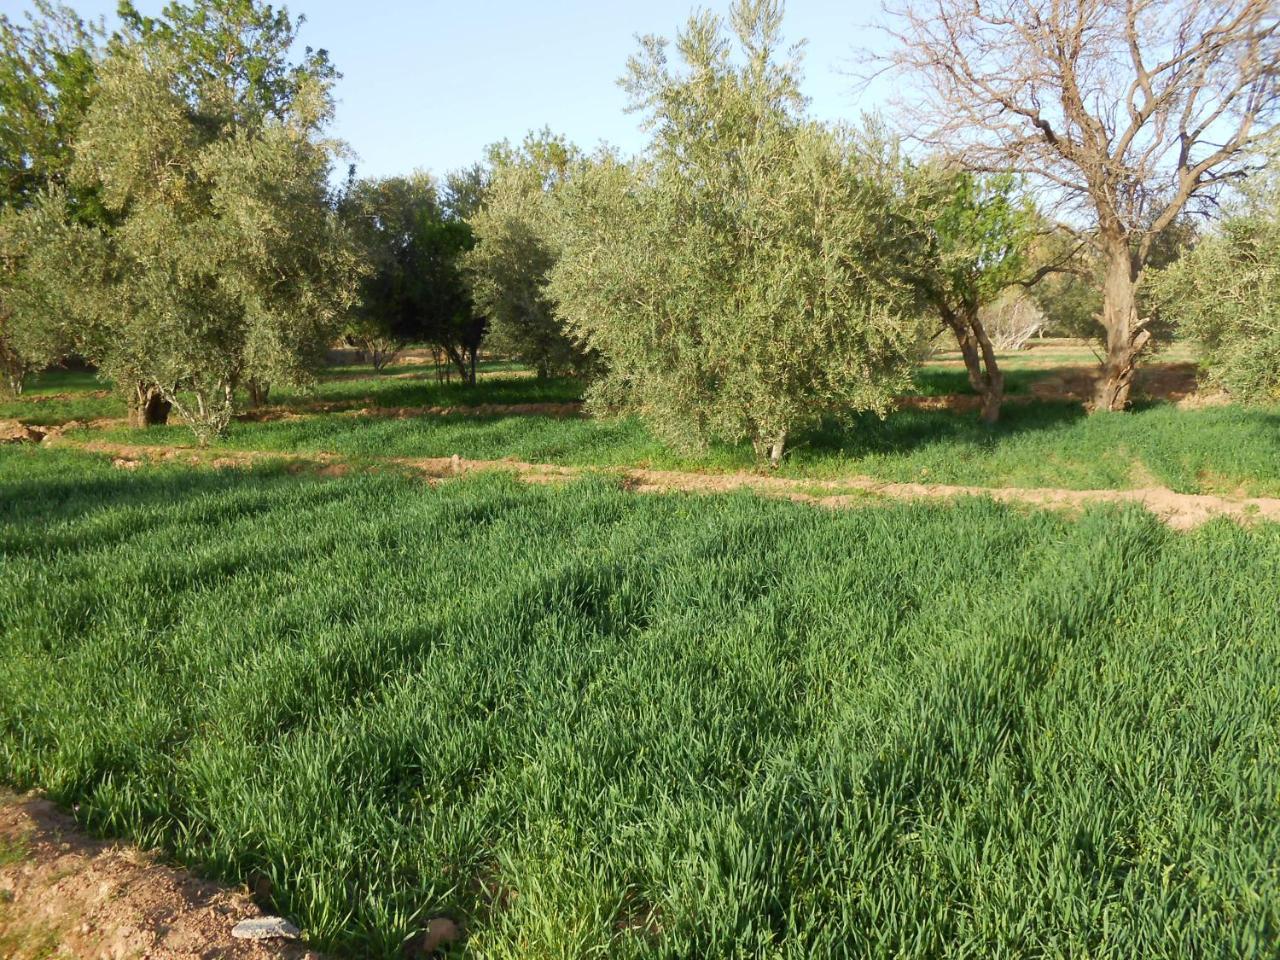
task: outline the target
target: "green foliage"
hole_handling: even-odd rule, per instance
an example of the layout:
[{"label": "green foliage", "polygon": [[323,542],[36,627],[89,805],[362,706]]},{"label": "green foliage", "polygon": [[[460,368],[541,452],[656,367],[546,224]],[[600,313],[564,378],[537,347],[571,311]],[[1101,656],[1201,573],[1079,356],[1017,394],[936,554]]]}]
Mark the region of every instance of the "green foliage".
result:
[{"label": "green foliage", "polygon": [[905,197],[913,224],[922,231],[914,258],[904,258],[902,267],[920,292],[922,301],[934,317],[932,321],[953,336],[963,359],[971,387],[983,397],[982,419],[990,424],[999,418],[1005,383],[996,354],[996,343],[1003,335],[1020,336],[1000,319],[1014,315],[1009,289],[1024,278],[1035,222],[1035,210],[1029,199],[1017,197],[1018,180],[1010,175],[979,176],[944,164],[931,163],[918,168],[908,164],[903,172]]},{"label": "green foliage", "polygon": [[304,90],[325,100],[324,114],[331,112],[330,88],[339,75],[323,49],[306,48],[299,57],[294,47],[305,17],[292,18],[286,8],[251,0],[196,0],[192,3],[169,2],[157,18],[143,16],[129,0],[121,0],[119,14],[128,34],[144,43],[168,49],[182,66],[173,78],[172,90],[205,120],[223,132],[232,125],[252,129],[272,121],[285,124],[296,121],[298,96]]},{"label": "green foliage", "polygon": [[38,0],[24,25],[0,15],[0,365],[8,393],[21,394],[27,374],[63,357],[72,347],[59,317],[50,315],[49,291],[43,288],[40,271],[28,269],[28,257],[40,239],[22,226],[19,215],[52,188],[66,198],[66,213],[88,223],[101,218],[102,211],[92,191],[71,191],[68,180],[73,157],[72,140],[96,89],[95,63],[102,28],[84,22],[69,8]]},{"label": "green foliage", "polygon": [[382,474],[321,481],[278,470],[200,472],[160,466],[125,474],[99,459],[7,449],[0,464],[0,781],[44,788],[94,828],[158,846],[233,882],[259,872],[273,879],[273,907],[351,957],[402,957],[402,939],[442,913],[464,921],[467,955],[490,957],[742,958],[1086,956],[1099,959],[1268,956],[1280,921],[1280,823],[1273,814],[1280,773],[1280,628],[1273,586],[1280,574],[1280,527],[1220,524],[1178,535],[1144,513],[1091,513],[1079,520],[973,502],[830,512],[747,497],[640,497],[600,483],[532,489],[493,476],[430,487]]},{"label": "green foliage", "polygon": [[[40,286],[72,321],[77,349],[95,361],[110,380],[142,397],[153,385],[205,440],[226,428],[237,383],[303,382],[321,359],[353,297],[358,265],[355,249],[331,209],[327,186],[333,146],[319,135],[331,114],[331,69],[312,53],[297,67],[286,61],[294,27],[255,5],[221,2],[192,9],[171,4],[163,22],[148,21],[114,40],[99,70],[99,90],[77,133],[73,182],[95,191],[109,214],[108,227],[73,222],[66,195],[49,192],[26,219],[40,252]],[[208,64],[209,43],[224,51],[226,63]]]},{"label": "green foliage", "polygon": [[408,176],[350,182],[339,204],[339,212],[359,242],[363,256],[370,269],[362,284],[360,302],[348,320],[347,335],[379,370],[389,363],[408,342],[423,335],[426,323],[416,295],[422,291],[418,239],[425,226],[438,218],[438,204],[435,185],[428,173],[418,172]]},{"label": "green foliage", "polygon": [[933,256],[922,257],[921,289],[935,310],[950,315],[971,314],[994,301],[1027,271],[1036,212],[1027,199],[1018,195],[1016,179],[1010,175],[979,176],[963,170],[927,165],[907,171],[907,186],[916,224],[926,231],[925,243]]},{"label": "green foliage", "polygon": [[[528,135],[518,149],[505,142],[490,148],[490,174],[482,202],[469,219],[476,245],[464,258],[476,305],[489,321],[488,342],[492,350],[520,359],[543,377],[585,370],[591,360],[572,339],[546,290],[547,277],[559,254],[553,226],[552,197],[579,156],[575,146],[545,130]],[[459,191],[458,198],[470,198],[470,191]]]},{"label": "green foliage", "polygon": [[485,165],[477,163],[470,166],[449,172],[446,176],[441,200],[444,211],[452,220],[469,221],[482,207],[489,188],[490,170]]},{"label": "green foliage", "polygon": [[95,61],[102,32],[99,25],[86,23],[68,7],[41,0],[36,0],[25,25],[0,15],[0,208],[23,207],[50,185],[66,186],[73,155],[72,141],[92,99],[95,87]]},{"label": "green foliage", "polygon": [[1255,187],[1245,203],[1187,255],[1153,276],[1149,282],[1163,319],[1175,325],[1179,333],[1198,342],[1202,363],[1212,381],[1243,401],[1274,402],[1280,399],[1280,212],[1280,178],[1273,173]]},{"label": "green foliage", "polygon": [[469,285],[463,271],[463,257],[475,245],[471,227],[465,220],[483,187],[472,170],[450,176],[443,198],[427,173],[352,183],[340,203],[340,211],[359,239],[372,268],[364,284],[362,304],[347,332],[380,370],[409,342],[428,342],[444,353],[469,383],[474,379],[474,362],[487,325],[473,306]]},{"label": "green foliage", "polygon": [[693,18],[676,43],[685,71],[670,69],[663,40],[647,38],[624,83],[653,133],[648,151],[633,167],[605,154],[575,171],[558,195],[561,254],[551,273],[550,291],[578,339],[600,353],[606,371],[590,395],[598,408],[636,411],[665,438],[687,448],[714,439],[748,439],[777,465],[789,434],[829,413],[885,409],[893,391],[904,383],[909,336],[902,317],[912,297],[904,284],[894,284],[888,264],[907,250],[905,225],[896,217],[889,188],[879,183],[847,139],[804,119],[795,52],[780,56],[781,7],[774,3],[738,3],[731,16],[740,64],[720,21],[707,13]]},{"label": "green foliage", "polygon": [[[1106,332],[1101,322],[1105,266],[1095,242],[1088,237],[1082,246],[1075,235],[1059,230],[1038,239],[1033,259],[1042,263],[1061,263],[1064,269],[1050,273],[1031,289],[1032,296],[1047,318],[1046,333],[1051,336],[1080,338],[1105,343]],[[1176,219],[1156,237],[1148,254],[1147,269],[1156,270],[1169,266],[1198,241],[1198,230],[1195,221],[1188,215]],[[1160,315],[1158,302],[1153,298],[1151,282],[1145,276],[1137,289],[1137,308],[1141,317],[1152,318],[1146,327],[1152,334],[1152,348],[1168,347],[1175,333],[1171,325]]]},{"label": "green foliage", "polygon": [[1103,342],[1105,338],[1105,331],[1099,320],[1102,308],[1102,269],[1096,257],[1085,253],[1078,260],[1074,271],[1047,276],[1032,289],[1032,296],[1046,317],[1046,333],[1052,336],[1078,338]]},{"label": "green foliage", "polygon": [[53,185],[35,196],[23,208],[9,207],[0,212],[0,359],[4,362],[12,393],[20,393],[24,376],[86,347],[86,338],[81,319],[102,303],[101,296],[108,281],[100,269],[106,253],[101,226],[78,221],[76,203],[69,190]]}]

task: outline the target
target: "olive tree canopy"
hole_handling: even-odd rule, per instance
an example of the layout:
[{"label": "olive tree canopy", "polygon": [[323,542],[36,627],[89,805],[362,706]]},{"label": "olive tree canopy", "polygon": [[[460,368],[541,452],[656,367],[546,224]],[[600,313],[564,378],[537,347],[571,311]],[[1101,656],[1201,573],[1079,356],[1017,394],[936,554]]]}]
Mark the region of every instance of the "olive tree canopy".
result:
[{"label": "olive tree canopy", "polygon": [[946,164],[929,164],[918,167],[906,166],[906,181],[915,225],[923,231],[916,280],[925,301],[958,345],[972,389],[982,398],[981,418],[990,424],[998,420],[1004,393],[1004,376],[997,359],[997,348],[984,320],[988,310],[1010,286],[1031,283],[1035,276],[1029,265],[1035,221],[1035,207],[1017,193],[1017,181],[1009,174],[979,176]]},{"label": "olive tree canopy", "polygon": [[472,170],[450,175],[442,191],[428,174],[419,171],[409,175],[351,182],[338,208],[357,238],[371,269],[363,284],[362,302],[347,325],[347,335],[380,370],[411,341],[429,342],[457,371],[465,383],[475,384],[477,354],[486,329],[486,319],[474,308],[462,258],[475,244],[466,218],[484,187]]},{"label": "olive tree canopy", "polygon": [[43,248],[46,288],[61,286],[62,311],[74,321],[77,347],[127,392],[140,423],[163,417],[165,405],[176,405],[203,441],[226,427],[238,385],[305,381],[336,333],[355,292],[360,262],[332,207],[328,181],[335,146],[320,135],[330,116],[332,71],[322,53],[308,53],[299,65],[286,60],[297,24],[266,6],[235,0],[212,0],[194,9],[171,3],[162,21],[141,20],[114,40],[99,69],[99,88],[76,135],[72,182],[94,189],[108,214],[108,226],[78,223],[59,207],[66,197],[52,192],[39,203],[30,234]]},{"label": "olive tree canopy", "polygon": [[1273,402],[1280,400],[1280,176],[1273,172],[1264,180],[1251,186],[1245,201],[1193,250],[1153,276],[1153,294],[1160,307],[1162,317],[1198,343],[1202,351],[1202,361],[1210,380],[1244,401]]},{"label": "olive tree canopy", "polygon": [[91,191],[68,192],[68,178],[73,159],[73,139],[96,90],[96,62],[103,33],[99,25],[83,21],[68,7],[38,0],[22,22],[0,15],[0,363],[9,391],[20,394],[27,373],[63,358],[73,347],[57,317],[49,315],[47,297],[39,287],[40,273],[27,268],[34,238],[21,224],[22,212],[53,188],[66,194],[66,209],[83,222],[92,222],[103,213]]},{"label": "olive tree canopy", "polygon": [[728,27],[709,13],[692,18],[674,45],[685,69],[672,68],[664,41],[646,37],[623,82],[653,135],[646,153],[632,164],[606,153],[577,167],[557,193],[559,257],[550,274],[549,291],[576,337],[600,354],[605,372],[590,394],[595,406],[637,412],[668,439],[685,445],[751,439],[759,456],[777,465],[791,433],[825,415],[884,409],[907,377],[911,335],[902,318],[912,304],[912,290],[889,264],[911,253],[893,191],[872,174],[848,138],[807,120],[798,87],[798,50],[781,47],[781,4],[767,0],[743,0],[734,6]]},{"label": "olive tree canopy", "polygon": [[[552,198],[579,157],[577,149],[564,139],[545,130],[530,134],[518,148],[502,142],[490,150],[490,170],[483,198],[468,220],[476,242],[464,259],[477,309],[489,319],[488,343],[492,349],[512,355],[533,367],[540,377],[583,370],[590,360],[567,333],[565,321],[546,292],[547,277],[559,254],[552,227]],[[464,204],[469,192],[460,189],[456,196]]]}]

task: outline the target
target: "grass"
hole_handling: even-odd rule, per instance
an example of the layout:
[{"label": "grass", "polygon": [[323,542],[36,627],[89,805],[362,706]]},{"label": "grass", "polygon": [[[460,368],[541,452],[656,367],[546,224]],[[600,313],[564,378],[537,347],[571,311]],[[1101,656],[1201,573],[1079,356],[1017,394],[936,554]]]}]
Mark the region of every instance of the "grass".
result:
[{"label": "grass", "polygon": [[581,400],[583,383],[572,378],[555,378],[540,380],[534,377],[507,373],[481,378],[474,387],[456,381],[443,383],[436,381],[434,375],[420,370],[411,378],[381,375],[327,376],[306,392],[280,390],[272,396],[273,403],[287,407],[297,407],[319,402],[389,407],[446,406],[472,406],[492,404],[568,403]]},{"label": "grass", "polygon": [[[458,382],[439,383],[429,367],[389,368],[381,374],[365,368],[334,368],[326,372],[313,387],[305,390],[279,388],[272,392],[271,406],[298,411],[318,402],[353,407],[471,406],[493,404],[566,403],[581,400],[582,382],[569,378],[538,379],[510,371],[504,363],[495,371],[487,371],[474,388]],[[127,409],[119,395],[105,395],[111,386],[86,372],[53,370],[32,377],[21,398],[0,398],[0,419],[14,419],[35,426],[124,417]],[[247,398],[242,398],[241,410],[249,410]]]},{"label": "grass", "polygon": [[[900,411],[882,421],[866,415],[797,435],[782,473],[798,478],[831,479],[860,474],[897,482],[924,481],[967,485],[1117,489],[1162,485],[1180,492],[1280,497],[1280,410],[1232,407],[1187,411],[1152,403],[1127,416],[1088,418],[1075,403],[1009,404],[995,429],[980,424],[972,412]],[[724,471],[753,469],[754,459],[748,445],[717,445],[699,455],[671,451],[635,420],[598,421],[517,416],[394,419],[319,415],[287,421],[234,423],[223,447],[276,451],[329,451],[359,458],[459,456],[475,459],[514,458],[589,467],[644,466],[675,469]],[[457,383],[437,383],[430,372],[406,366],[416,378],[376,375],[351,367],[332,372],[308,393],[276,391],[274,405],[297,410],[319,401],[350,407],[473,406],[487,404],[565,403],[578,399],[582,384],[572,379],[539,380],[498,369],[472,389]],[[0,418],[12,416],[37,425],[124,415],[118,398],[95,396],[103,387],[91,374],[55,371],[36,378],[24,399],[0,404]],[[132,431],[122,428],[94,433],[130,443],[185,445],[193,442],[188,428],[177,424],[163,429]],[[927,366],[917,373],[917,390],[928,395],[967,392],[962,370]],[[1025,360],[1027,367],[1009,372],[1010,392],[1016,394],[1046,372],[1038,360]],[[1067,349],[1046,344],[1025,356],[1057,355]]]},{"label": "grass", "polygon": [[[970,395],[974,393],[965,370],[961,367],[926,364],[914,370],[911,394],[921,396]],[[1031,383],[1045,375],[1043,370],[1012,370],[1005,373],[1005,393],[1009,396],[1018,396],[1025,393]]]},{"label": "grass", "polygon": [[[1075,404],[1045,403],[1009,406],[995,429],[982,425],[973,415],[938,411],[900,411],[883,420],[867,415],[797,436],[781,473],[797,478],[832,479],[860,474],[897,482],[921,481],[981,486],[1054,487],[1078,489],[1122,489],[1164,485],[1180,492],[1280,496],[1280,410],[1228,406],[1185,411],[1160,403],[1124,415],[1089,417]],[[358,458],[460,456],[473,459],[508,458],[582,466],[647,466],[659,468],[722,471],[752,469],[754,461],[749,445],[716,446],[702,454],[685,455],[664,446],[638,422],[510,416],[474,418],[421,417],[405,419],[349,416],[233,424],[223,447],[275,451],[330,451]],[[104,436],[122,442],[149,444],[191,444],[190,432],[183,426],[145,431],[113,430]]]},{"label": "grass", "polygon": [[56,425],[78,420],[85,421],[109,417],[121,417],[125,415],[125,405],[118,397],[101,395],[110,388],[91,372],[53,369],[31,376],[25,385],[23,394],[16,398],[0,393],[0,419],[15,419],[34,426]]},{"label": "grass", "polygon": [[30,850],[29,845],[24,838],[15,836],[11,837],[0,836],[0,869],[20,863],[28,857]]},{"label": "grass", "polygon": [[[304,390],[281,387],[272,391],[271,406],[299,410],[318,403],[378,407],[469,406],[496,404],[569,403],[582,400],[583,382],[572,378],[538,380],[504,362],[485,370],[475,388],[456,381],[438,382],[432,368],[417,365],[387,368],[379,373],[368,366],[332,367],[323,372],[315,385]],[[111,387],[88,372],[55,370],[32,376],[21,398],[0,398],[0,419],[16,419],[36,426],[125,416],[125,405],[118,396],[98,396]],[[963,370],[928,366],[917,371],[914,392],[929,396],[972,393]],[[1011,395],[1024,392],[1026,384],[1043,375],[1043,371],[1009,374],[1007,390]],[[241,409],[248,410],[247,397],[242,397]]]},{"label": "grass", "polygon": [[470,935],[458,954],[479,957],[1251,957],[1272,954],[1280,928],[1280,610],[1280,525],[1243,529],[1222,522],[1176,535],[1142,512],[1090,512],[1077,521],[975,501],[870,507],[836,514],[749,497],[634,496],[598,480],[563,489],[526,487],[494,475],[429,486],[386,474],[327,479],[269,468],[200,472],[162,465],[126,472],[74,452],[7,449],[0,460],[0,780],[45,788],[96,828],[154,844],[228,879],[266,872],[280,908],[328,947],[359,957],[397,957],[402,938],[437,914],[464,920]]}]

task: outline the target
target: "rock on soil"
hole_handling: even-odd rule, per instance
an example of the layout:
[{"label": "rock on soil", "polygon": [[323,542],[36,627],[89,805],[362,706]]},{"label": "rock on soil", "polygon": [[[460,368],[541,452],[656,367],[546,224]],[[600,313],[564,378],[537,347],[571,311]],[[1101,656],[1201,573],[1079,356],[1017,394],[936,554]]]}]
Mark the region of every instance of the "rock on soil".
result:
[{"label": "rock on soil", "polygon": [[243,920],[232,928],[231,935],[237,939],[258,940],[285,939],[297,939],[300,935],[300,930],[290,922],[279,917],[264,917]]},{"label": "rock on soil", "polygon": [[45,958],[183,960],[321,960],[319,955],[298,944],[280,940],[255,941],[234,938],[232,932],[239,921],[263,915],[246,892],[226,889],[159,862],[155,857],[126,846],[90,838],[51,803],[33,795],[20,797],[0,796],[0,956],[6,960],[41,960]]},{"label": "rock on soil", "polygon": [[428,922],[426,929],[405,944],[404,953],[407,960],[420,960],[424,958],[436,956],[441,950],[460,939],[463,931],[454,921],[446,917],[437,917]]}]

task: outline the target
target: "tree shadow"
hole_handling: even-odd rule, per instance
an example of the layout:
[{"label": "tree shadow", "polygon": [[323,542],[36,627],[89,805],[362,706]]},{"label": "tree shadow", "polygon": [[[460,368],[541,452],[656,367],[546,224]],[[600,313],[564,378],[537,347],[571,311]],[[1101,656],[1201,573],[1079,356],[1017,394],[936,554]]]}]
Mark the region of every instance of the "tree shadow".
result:
[{"label": "tree shadow", "polygon": [[[962,368],[957,369],[929,367],[922,367],[913,372],[912,389],[908,391],[909,395],[927,396],[976,395],[969,381],[967,372]],[[1014,396],[1028,393],[1031,384],[1053,372],[1040,369],[1016,369],[1004,371],[1005,381],[1005,394]]]},{"label": "tree shadow", "polygon": [[248,470],[175,469],[149,466],[136,471],[114,468],[108,460],[76,454],[74,467],[62,456],[54,463],[42,463],[50,454],[32,451],[32,461],[38,468],[19,480],[6,479],[0,499],[0,528],[50,527],[59,523],[80,520],[105,509],[170,507],[179,502],[220,495],[252,487],[264,493],[283,486],[296,485],[299,478],[284,465],[263,464]]},{"label": "tree shadow", "polygon": [[1082,421],[1088,415],[1078,402],[1045,402],[1026,404],[1008,404],[1002,412],[1000,422],[994,425],[985,424],[972,412],[903,410],[892,413],[883,419],[869,413],[825,422],[819,427],[796,437],[794,450],[804,459],[834,457],[856,459],[870,456],[904,454],[926,447],[942,444],[981,449],[994,449],[1005,439],[1034,432],[1060,430]]}]

